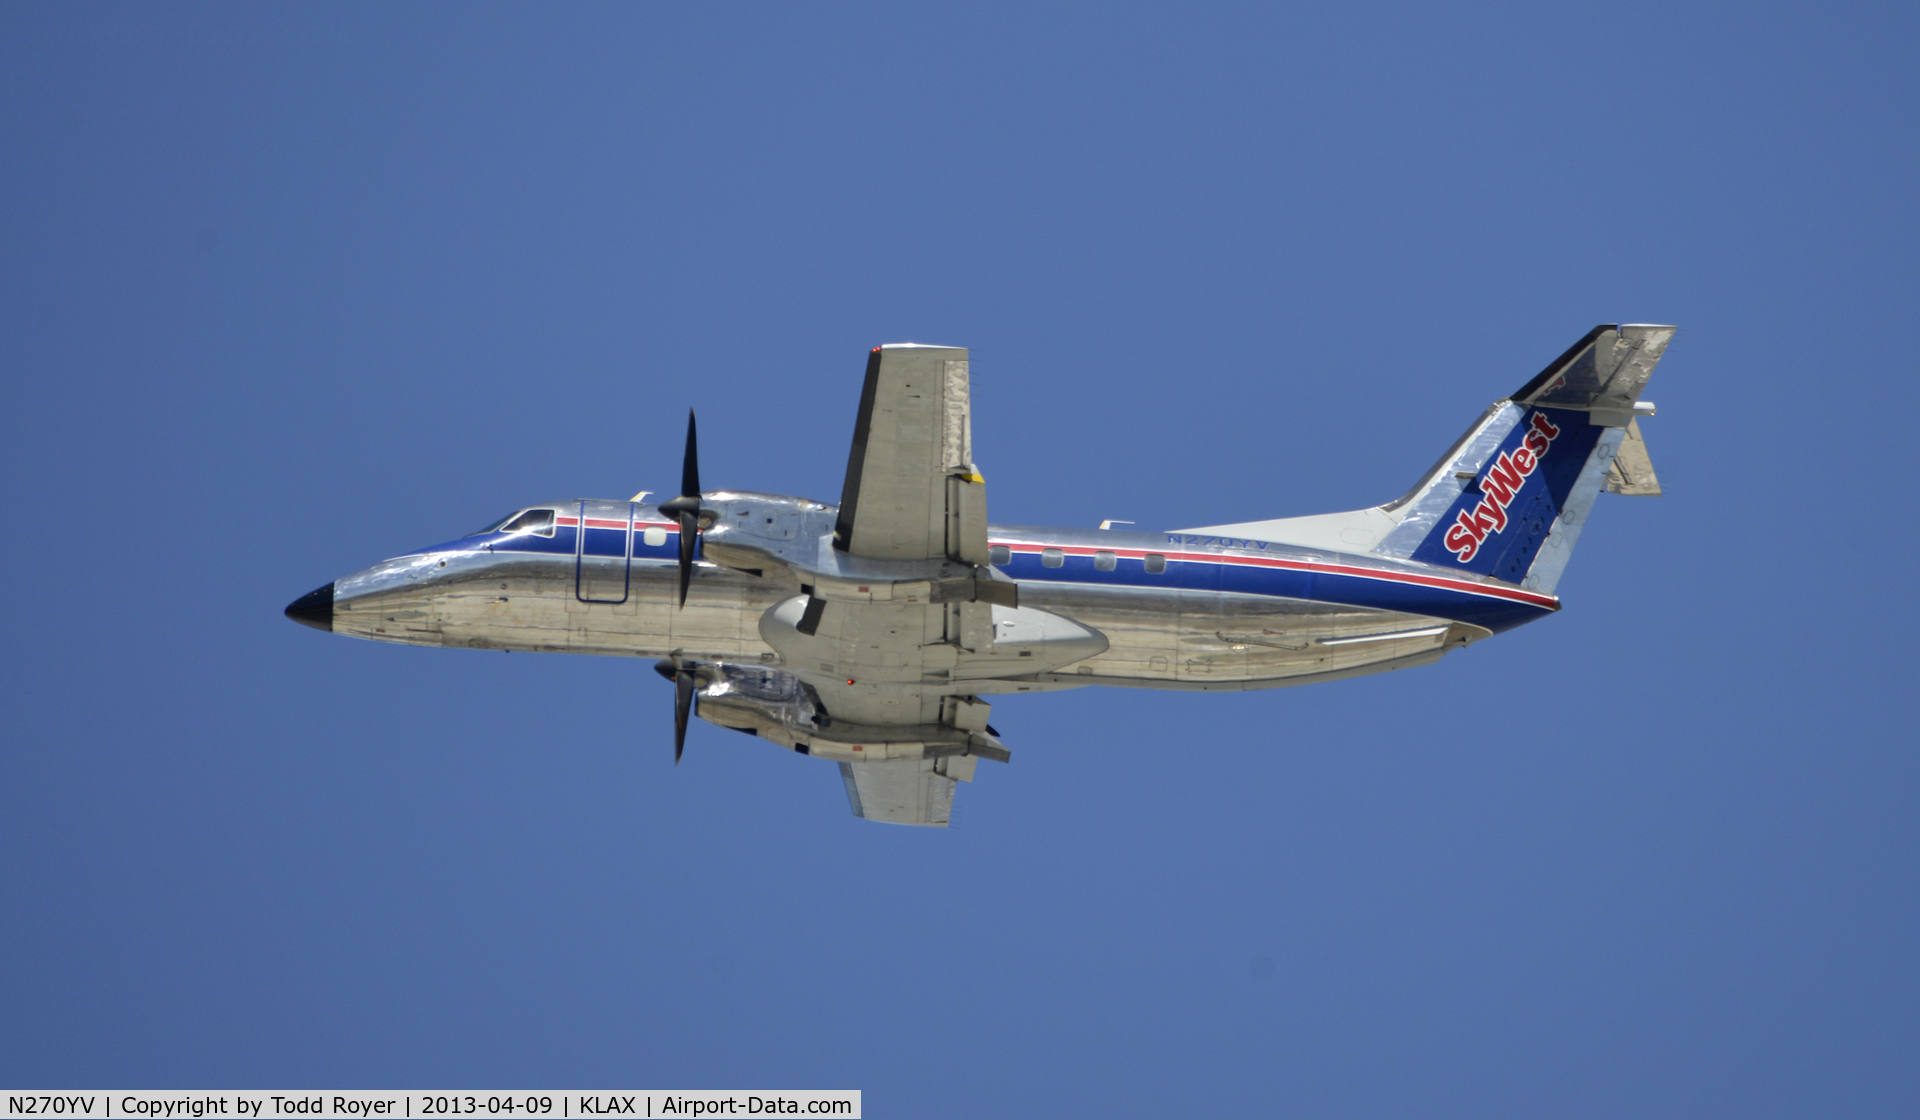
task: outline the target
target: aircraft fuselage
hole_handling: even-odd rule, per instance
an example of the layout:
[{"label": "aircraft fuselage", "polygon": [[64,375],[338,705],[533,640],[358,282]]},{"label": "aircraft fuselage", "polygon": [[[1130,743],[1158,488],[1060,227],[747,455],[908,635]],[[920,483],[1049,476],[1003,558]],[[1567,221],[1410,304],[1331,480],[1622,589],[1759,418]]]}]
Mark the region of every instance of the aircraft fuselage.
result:
[{"label": "aircraft fuselage", "polygon": [[[1182,534],[997,526],[989,528],[994,578],[1018,589],[994,610],[993,652],[932,670],[915,667],[916,681],[949,690],[961,679],[972,694],[1003,694],[1093,685],[1209,690],[1275,687],[1429,663],[1451,649],[1553,612],[1554,597],[1419,564],[1259,541]],[[700,559],[684,609],[675,604],[678,528],[649,503],[597,500],[550,502],[554,523],[543,531],[485,532],[385,561],[332,584],[331,630],[373,640],[470,649],[572,653],[776,665],[800,678],[832,679],[840,672],[831,661],[809,660],[793,628],[806,594],[756,557],[786,557],[816,571],[839,559],[839,594],[876,601],[929,583],[889,581],[885,563],[837,557],[831,543],[835,507],[806,499],[744,492],[708,493],[711,525],[699,535]]]}]

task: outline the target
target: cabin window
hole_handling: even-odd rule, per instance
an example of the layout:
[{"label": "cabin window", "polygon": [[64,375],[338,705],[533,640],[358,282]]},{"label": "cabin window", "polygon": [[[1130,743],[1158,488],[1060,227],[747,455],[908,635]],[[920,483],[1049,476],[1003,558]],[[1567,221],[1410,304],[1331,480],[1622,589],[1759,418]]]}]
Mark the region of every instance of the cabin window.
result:
[{"label": "cabin window", "polygon": [[1165,572],[1167,567],[1167,560],[1165,554],[1147,553],[1144,558],[1144,569],[1149,574],[1161,574]]},{"label": "cabin window", "polygon": [[503,532],[528,532],[547,537],[553,536],[555,532],[555,511],[551,509],[528,509],[499,528]]},{"label": "cabin window", "polygon": [[1011,555],[1010,547],[1005,545],[991,545],[989,555],[990,564],[994,566],[1004,566],[1009,564]]},{"label": "cabin window", "polygon": [[645,528],[642,534],[643,543],[650,547],[661,547],[666,543],[667,535],[666,529],[657,526]]},{"label": "cabin window", "polygon": [[1114,571],[1116,566],[1116,554],[1111,551],[1101,550],[1094,553],[1094,566],[1097,571]]},{"label": "cabin window", "polygon": [[1064,562],[1064,554],[1062,550],[1057,548],[1044,548],[1042,552],[1042,565],[1051,568],[1057,568],[1062,566]]}]

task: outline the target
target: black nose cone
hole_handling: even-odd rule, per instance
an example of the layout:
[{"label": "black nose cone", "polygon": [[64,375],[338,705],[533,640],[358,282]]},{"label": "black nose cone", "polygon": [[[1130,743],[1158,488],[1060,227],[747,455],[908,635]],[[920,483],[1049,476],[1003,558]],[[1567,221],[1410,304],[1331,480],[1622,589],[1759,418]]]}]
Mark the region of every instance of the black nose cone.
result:
[{"label": "black nose cone", "polygon": [[296,622],[324,631],[331,631],[333,627],[334,584],[330,583],[299,598],[284,609],[286,616]]}]

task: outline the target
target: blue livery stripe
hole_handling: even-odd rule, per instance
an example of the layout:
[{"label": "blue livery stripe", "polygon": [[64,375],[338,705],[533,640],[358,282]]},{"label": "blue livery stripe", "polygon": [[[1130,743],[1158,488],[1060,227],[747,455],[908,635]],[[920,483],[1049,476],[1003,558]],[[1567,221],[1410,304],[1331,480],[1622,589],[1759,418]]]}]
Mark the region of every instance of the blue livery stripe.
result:
[{"label": "blue livery stripe", "polygon": [[[1559,609],[1558,599],[1531,591],[1450,578],[1329,563],[1207,553],[1160,552],[1168,561],[1164,574],[1147,573],[1143,559],[1151,550],[1062,547],[1063,565],[1051,569],[1042,563],[1040,544],[1007,544],[1012,556],[1002,569],[1019,582],[1054,582],[1179,590],[1214,591],[1333,603],[1436,617],[1475,624],[1499,633]],[[1113,571],[1099,571],[1093,562],[1096,551],[1112,551],[1117,559]]]}]

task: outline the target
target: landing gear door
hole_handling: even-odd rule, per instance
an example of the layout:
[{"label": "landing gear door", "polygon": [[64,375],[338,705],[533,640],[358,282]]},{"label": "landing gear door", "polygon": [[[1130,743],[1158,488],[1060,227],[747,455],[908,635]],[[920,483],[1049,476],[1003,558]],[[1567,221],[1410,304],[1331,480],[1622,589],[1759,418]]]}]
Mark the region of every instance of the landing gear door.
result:
[{"label": "landing gear door", "polygon": [[618,604],[627,601],[630,585],[631,542],[633,536],[634,504],[628,503],[623,515],[610,515],[612,511],[604,509],[595,510],[585,501],[580,503],[578,545],[576,560],[576,595],[580,602]]}]

